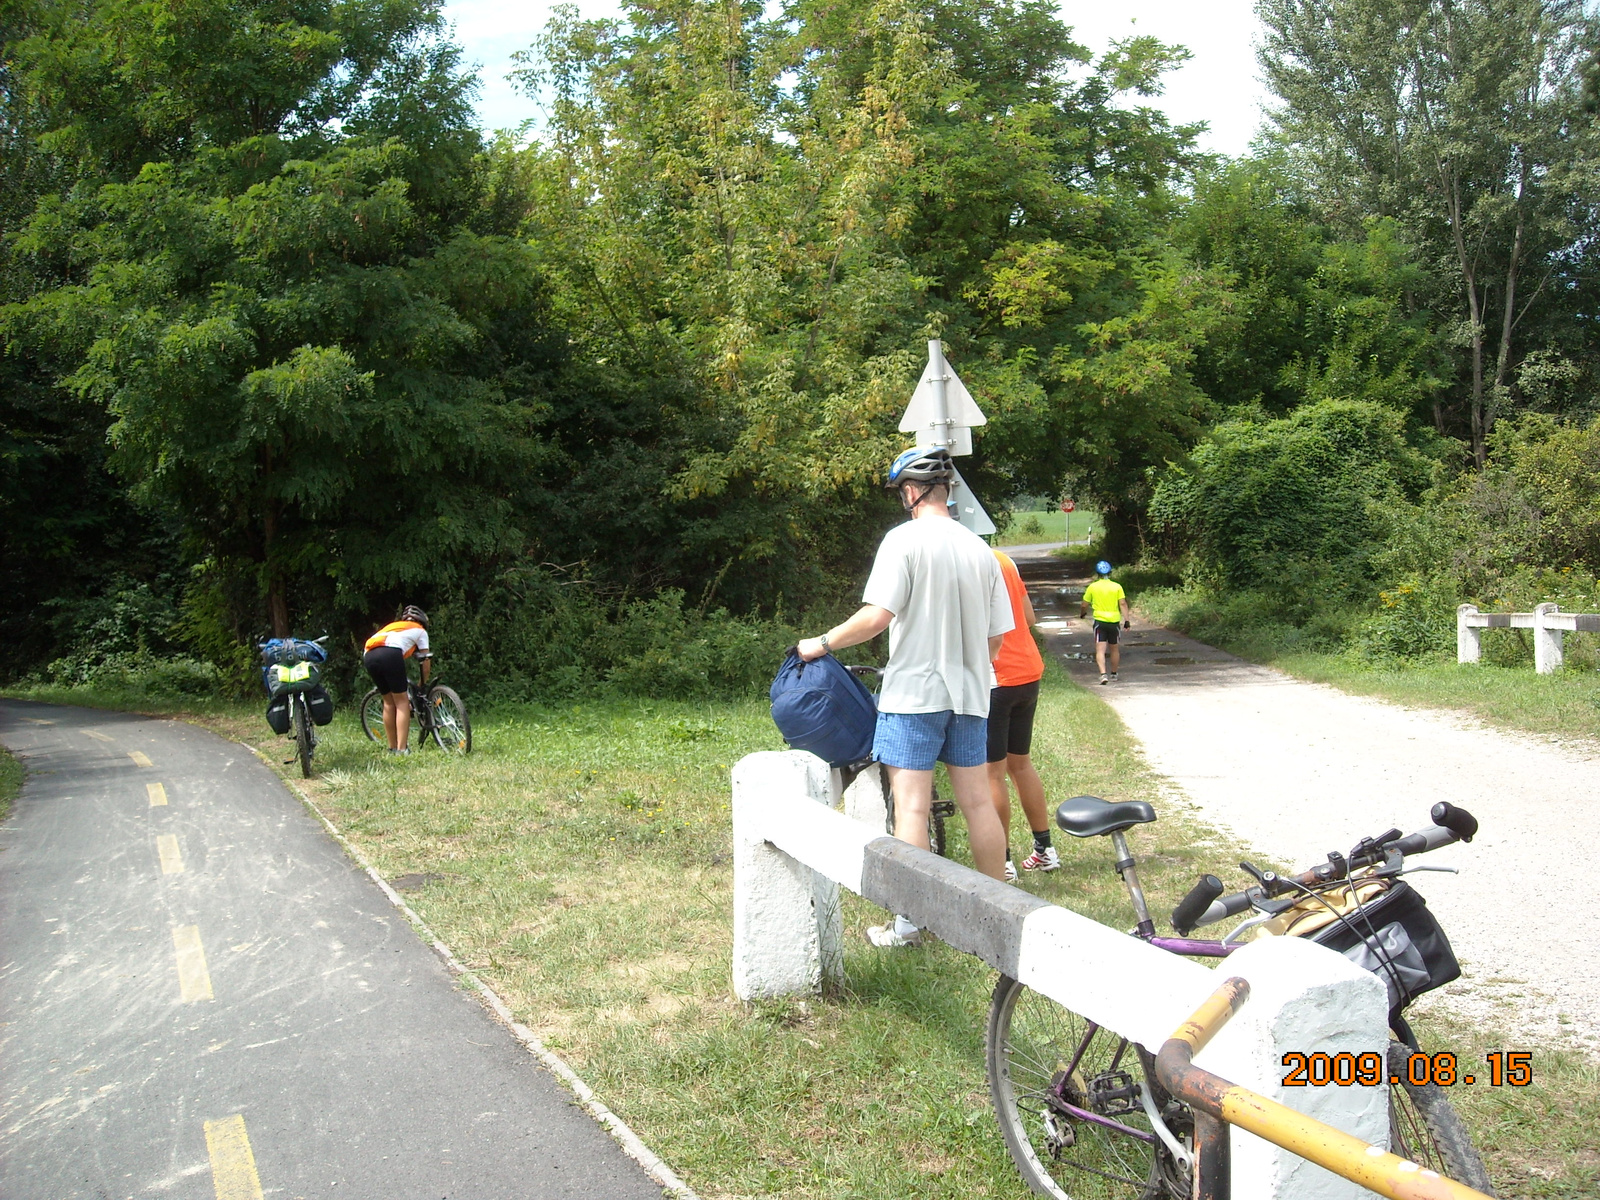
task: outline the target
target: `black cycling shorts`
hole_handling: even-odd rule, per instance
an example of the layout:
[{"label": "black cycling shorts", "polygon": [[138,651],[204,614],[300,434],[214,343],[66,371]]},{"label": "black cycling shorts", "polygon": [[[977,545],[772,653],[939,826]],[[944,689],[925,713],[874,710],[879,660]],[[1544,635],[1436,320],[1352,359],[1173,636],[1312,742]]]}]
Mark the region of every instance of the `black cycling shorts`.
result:
[{"label": "black cycling shorts", "polygon": [[992,688],[987,728],[987,763],[1003,762],[1008,754],[1023,755],[1029,754],[1040,685],[1038,680],[1027,684]]},{"label": "black cycling shorts", "polygon": [[1106,621],[1094,620],[1095,641],[1113,645],[1118,644],[1121,625],[1119,621]]},{"label": "black cycling shorts", "polygon": [[381,646],[365,652],[363,663],[379,692],[386,694],[399,694],[408,692],[408,680],[404,652],[399,647]]}]

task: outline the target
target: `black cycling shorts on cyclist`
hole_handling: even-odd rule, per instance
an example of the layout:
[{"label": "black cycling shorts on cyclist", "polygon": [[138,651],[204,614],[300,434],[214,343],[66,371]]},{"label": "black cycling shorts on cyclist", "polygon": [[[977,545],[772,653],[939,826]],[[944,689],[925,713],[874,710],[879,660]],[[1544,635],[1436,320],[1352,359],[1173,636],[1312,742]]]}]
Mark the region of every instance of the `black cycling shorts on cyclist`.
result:
[{"label": "black cycling shorts on cyclist", "polygon": [[410,605],[405,608],[399,619],[382,627],[366,641],[363,663],[378,690],[383,694],[385,731],[391,753],[406,753],[409,734],[410,714],[406,660],[414,656],[420,660],[422,681],[426,685],[430,671],[431,652],[427,629],[428,617],[418,606]]}]

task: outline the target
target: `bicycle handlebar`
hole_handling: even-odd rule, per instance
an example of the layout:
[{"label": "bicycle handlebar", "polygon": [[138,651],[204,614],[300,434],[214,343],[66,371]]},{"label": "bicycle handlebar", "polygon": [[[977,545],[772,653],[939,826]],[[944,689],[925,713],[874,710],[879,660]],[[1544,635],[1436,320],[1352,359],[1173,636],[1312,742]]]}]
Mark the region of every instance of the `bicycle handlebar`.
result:
[{"label": "bicycle handlebar", "polygon": [[[1478,831],[1479,824],[1469,811],[1447,802],[1439,802],[1429,811],[1434,824],[1406,835],[1394,828],[1375,838],[1364,839],[1346,856],[1331,852],[1328,861],[1287,878],[1249,868],[1262,879],[1259,886],[1225,896],[1219,895],[1221,888],[1216,876],[1204,876],[1172,912],[1172,927],[1185,936],[1190,930],[1235,916],[1263,900],[1335,882],[1362,868],[1427,852],[1461,841],[1469,843]],[[1217,882],[1217,890],[1212,892],[1209,880]],[[1181,918],[1194,918],[1185,928]]]}]

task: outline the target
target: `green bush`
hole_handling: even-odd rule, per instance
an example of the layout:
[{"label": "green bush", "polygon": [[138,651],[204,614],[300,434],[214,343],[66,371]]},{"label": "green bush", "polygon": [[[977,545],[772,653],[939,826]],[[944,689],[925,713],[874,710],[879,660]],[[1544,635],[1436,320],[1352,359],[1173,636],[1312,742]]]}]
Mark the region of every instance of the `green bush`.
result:
[{"label": "green bush", "polygon": [[41,682],[155,699],[177,699],[214,696],[221,690],[222,678],[214,664],[183,656],[161,657],[142,650],[108,655],[94,654],[64,657],[50,663]]},{"label": "green bush", "polygon": [[1344,593],[1342,600],[1358,595],[1372,575],[1371,555],[1381,540],[1381,511],[1413,501],[1436,476],[1445,447],[1428,442],[1427,452],[1407,440],[1403,415],[1373,402],[1330,400],[1303,407],[1281,420],[1237,420],[1218,427],[1212,440],[1198,449],[1187,466],[1172,466],[1157,482],[1150,510],[1154,538],[1187,546],[1192,578],[1220,586],[1297,593]]},{"label": "green bush", "polygon": [[543,567],[517,569],[502,576],[475,608],[458,601],[441,606],[434,615],[433,633],[441,659],[451,679],[481,698],[514,701],[550,700],[600,692],[679,699],[724,697],[758,692],[769,684],[786,647],[798,640],[798,630],[778,618],[739,617],[720,609],[705,610],[688,602],[682,591],[667,590],[642,600],[606,593],[582,579]]}]

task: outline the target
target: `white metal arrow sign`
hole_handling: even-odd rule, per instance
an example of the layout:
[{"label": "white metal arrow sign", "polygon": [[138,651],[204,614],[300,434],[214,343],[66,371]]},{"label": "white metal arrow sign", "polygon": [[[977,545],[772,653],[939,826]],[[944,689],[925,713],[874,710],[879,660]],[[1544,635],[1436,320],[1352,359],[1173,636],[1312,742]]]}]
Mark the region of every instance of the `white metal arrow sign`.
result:
[{"label": "white metal arrow sign", "polygon": [[986,418],[962,382],[943,357],[941,344],[935,340],[929,342],[929,361],[898,426],[899,431],[917,434],[917,445],[944,445],[955,456],[970,455],[972,451],[971,428],[986,424]]}]

